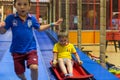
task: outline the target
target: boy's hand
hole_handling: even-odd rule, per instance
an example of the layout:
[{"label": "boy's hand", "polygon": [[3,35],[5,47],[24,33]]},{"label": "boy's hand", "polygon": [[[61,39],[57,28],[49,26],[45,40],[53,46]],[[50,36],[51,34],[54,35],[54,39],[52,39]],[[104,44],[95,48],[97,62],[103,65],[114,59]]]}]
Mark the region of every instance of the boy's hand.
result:
[{"label": "boy's hand", "polygon": [[6,25],[4,21],[0,22],[0,28],[4,27]]},{"label": "boy's hand", "polygon": [[81,65],[84,63],[80,60],[79,62],[78,60],[78,64]]},{"label": "boy's hand", "polygon": [[4,34],[6,31],[7,30],[3,27],[6,25],[4,21],[3,21],[1,22],[0,23],[0,34]]},{"label": "boy's hand", "polygon": [[52,65],[54,67],[56,67],[57,61],[55,60],[53,60]]},{"label": "boy's hand", "polygon": [[63,19],[61,18],[55,22],[54,23],[55,27],[56,26],[60,25],[63,21]]}]

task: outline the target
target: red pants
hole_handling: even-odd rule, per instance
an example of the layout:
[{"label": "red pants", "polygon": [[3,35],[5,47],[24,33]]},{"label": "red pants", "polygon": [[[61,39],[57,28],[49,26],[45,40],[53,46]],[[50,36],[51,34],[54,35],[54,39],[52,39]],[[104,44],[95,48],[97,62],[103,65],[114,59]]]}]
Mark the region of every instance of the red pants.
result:
[{"label": "red pants", "polygon": [[14,62],[14,67],[16,74],[21,74],[25,72],[25,63],[27,63],[27,65],[28,69],[31,64],[35,64],[38,65],[38,58],[37,51],[35,50],[33,50],[29,52],[24,54],[16,53],[12,53],[13,58]]}]

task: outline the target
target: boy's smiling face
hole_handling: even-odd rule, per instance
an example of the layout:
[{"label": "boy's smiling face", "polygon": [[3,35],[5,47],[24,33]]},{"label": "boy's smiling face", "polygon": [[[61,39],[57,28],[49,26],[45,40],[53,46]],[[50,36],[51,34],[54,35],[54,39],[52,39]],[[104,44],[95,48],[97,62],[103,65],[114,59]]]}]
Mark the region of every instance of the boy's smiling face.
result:
[{"label": "boy's smiling face", "polygon": [[68,38],[66,37],[60,37],[59,40],[60,45],[65,46],[68,42]]}]

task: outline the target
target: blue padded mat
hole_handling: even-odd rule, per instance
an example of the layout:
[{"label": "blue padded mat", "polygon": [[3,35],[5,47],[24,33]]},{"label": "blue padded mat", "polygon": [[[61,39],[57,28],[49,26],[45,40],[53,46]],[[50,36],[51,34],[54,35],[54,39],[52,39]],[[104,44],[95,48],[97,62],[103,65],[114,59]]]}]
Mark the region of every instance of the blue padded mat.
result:
[{"label": "blue padded mat", "polygon": [[120,79],[119,79],[114,75],[112,73],[108,72],[108,70],[104,68],[99,64],[96,62],[95,62],[88,57],[87,55],[82,52],[77,48],[77,51],[80,57],[83,62],[83,66],[89,73],[93,74],[95,79],[98,80],[120,80]]},{"label": "blue padded mat", "polygon": [[37,36],[38,43],[40,47],[41,52],[46,66],[50,79],[51,80],[57,80],[56,76],[54,74],[51,69],[50,60],[51,62],[52,58],[53,52],[52,54],[53,43],[52,42],[45,32],[37,32],[36,30],[35,34],[36,32],[36,38]]},{"label": "blue padded mat", "polygon": [[[9,51],[9,47],[11,42],[10,40],[12,36],[9,34],[9,31],[4,35],[0,35],[0,39],[1,37],[2,36],[2,38],[0,44],[1,45],[2,45],[4,46],[1,46],[2,49],[0,50],[4,49],[6,51],[0,52],[0,54],[5,54],[1,56],[0,65],[1,65],[0,72],[0,80],[20,80],[16,75],[14,71],[14,67],[12,57]],[[49,80],[49,77],[46,69],[45,64],[43,61],[43,60],[39,47],[38,43],[37,46],[37,48],[39,60],[39,76],[38,74],[39,78],[38,80]],[[27,68],[25,74],[27,78],[27,80],[31,80],[30,77],[30,70],[28,69]],[[3,42],[5,43],[6,47],[4,45]]]},{"label": "blue padded mat", "polygon": [[40,50],[52,50],[53,46],[52,42],[43,30],[42,32],[35,31],[35,32],[37,39],[38,42],[40,47]]}]

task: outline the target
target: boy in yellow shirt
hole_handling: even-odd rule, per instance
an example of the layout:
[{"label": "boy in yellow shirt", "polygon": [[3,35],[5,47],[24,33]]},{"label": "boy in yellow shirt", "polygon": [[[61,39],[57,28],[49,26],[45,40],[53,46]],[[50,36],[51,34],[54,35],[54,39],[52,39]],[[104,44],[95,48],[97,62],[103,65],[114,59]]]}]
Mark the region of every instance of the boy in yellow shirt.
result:
[{"label": "boy in yellow shirt", "polygon": [[78,64],[80,64],[81,66],[82,62],[79,57],[76,51],[76,49],[75,49],[73,44],[69,43],[68,38],[68,34],[65,32],[60,32],[58,35],[58,42],[54,45],[53,50],[53,65],[55,68],[57,61],[58,63],[58,64],[65,77],[70,76],[70,77],[73,76],[73,71],[72,58],[72,54],[74,54],[77,60]]}]

